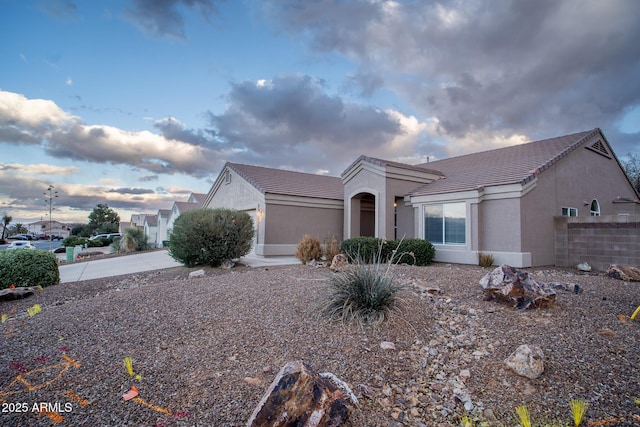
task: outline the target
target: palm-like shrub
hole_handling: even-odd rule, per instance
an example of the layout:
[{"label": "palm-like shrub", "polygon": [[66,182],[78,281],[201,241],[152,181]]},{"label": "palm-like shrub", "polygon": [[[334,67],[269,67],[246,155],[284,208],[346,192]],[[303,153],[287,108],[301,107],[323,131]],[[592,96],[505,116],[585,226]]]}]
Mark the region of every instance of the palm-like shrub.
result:
[{"label": "palm-like shrub", "polygon": [[135,227],[131,227],[125,229],[121,238],[119,239],[114,239],[114,250],[121,252],[130,252],[143,251],[149,249],[150,246],[148,242],[147,237],[141,229]]},{"label": "palm-like shrub", "polygon": [[352,266],[348,269],[331,277],[329,292],[321,302],[321,311],[331,319],[340,320],[344,323],[356,323],[361,327],[368,325],[378,325],[400,310],[406,294],[407,286],[400,283],[392,271],[390,262],[385,264],[375,261],[371,263],[366,263],[361,260],[355,260]]},{"label": "palm-like shrub", "polygon": [[221,265],[223,261],[235,259],[247,254],[251,249],[252,241],[254,234],[253,222],[250,216],[245,212],[227,209],[207,209],[203,208],[186,212],[180,215],[174,223],[173,229],[169,237],[169,253],[173,258],[189,267],[200,265],[209,265],[213,267]]}]

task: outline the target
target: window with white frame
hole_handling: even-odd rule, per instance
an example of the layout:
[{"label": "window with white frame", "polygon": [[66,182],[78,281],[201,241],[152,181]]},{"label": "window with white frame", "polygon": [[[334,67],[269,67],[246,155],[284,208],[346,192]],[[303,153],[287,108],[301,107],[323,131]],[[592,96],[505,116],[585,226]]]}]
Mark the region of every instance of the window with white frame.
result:
[{"label": "window with white frame", "polygon": [[562,207],[562,216],[571,216],[576,217],[578,216],[578,212],[577,208],[569,207]]},{"label": "window with white frame", "polygon": [[591,203],[590,211],[590,215],[593,216],[600,216],[600,207],[599,202],[595,199],[593,199]]},{"label": "window with white frame", "polygon": [[425,239],[434,244],[466,244],[466,204],[462,202],[460,203],[452,203],[424,205],[424,233]]}]

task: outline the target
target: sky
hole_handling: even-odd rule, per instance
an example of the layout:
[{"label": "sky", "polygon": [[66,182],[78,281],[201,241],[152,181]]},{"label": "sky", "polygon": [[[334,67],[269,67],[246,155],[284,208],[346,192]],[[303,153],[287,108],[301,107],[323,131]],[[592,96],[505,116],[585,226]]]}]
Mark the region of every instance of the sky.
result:
[{"label": "sky", "polygon": [[640,0],[443,0],[439,1],[335,0],[110,0],[0,0],[0,213],[23,223],[49,219],[49,186],[53,185],[52,220],[85,223],[96,204],[107,204],[127,222],[133,213],[156,213],[186,199],[191,192],[207,193],[226,161],[337,176],[361,154],[413,164],[598,128],[602,129],[617,156],[622,160],[640,153]]}]

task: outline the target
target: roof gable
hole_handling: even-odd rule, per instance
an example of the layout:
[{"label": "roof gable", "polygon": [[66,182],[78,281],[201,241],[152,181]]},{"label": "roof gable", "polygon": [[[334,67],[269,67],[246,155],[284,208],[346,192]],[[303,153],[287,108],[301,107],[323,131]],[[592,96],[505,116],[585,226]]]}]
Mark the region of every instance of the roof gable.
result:
[{"label": "roof gable", "polygon": [[337,177],[305,173],[250,165],[231,163],[227,163],[227,167],[231,169],[239,175],[259,191],[264,194],[268,193],[285,195],[320,198],[327,199],[343,199],[343,188],[341,179]]},{"label": "roof gable", "polygon": [[598,134],[602,135],[599,128],[589,131],[512,146],[435,161],[420,166],[427,165],[432,168],[442,171],[447,178],[419,187],[410,194],[416,196],[429,195],[472,190],[483,187],[518,183],[524,184],[532,180],[538,175],[577,148]]}]

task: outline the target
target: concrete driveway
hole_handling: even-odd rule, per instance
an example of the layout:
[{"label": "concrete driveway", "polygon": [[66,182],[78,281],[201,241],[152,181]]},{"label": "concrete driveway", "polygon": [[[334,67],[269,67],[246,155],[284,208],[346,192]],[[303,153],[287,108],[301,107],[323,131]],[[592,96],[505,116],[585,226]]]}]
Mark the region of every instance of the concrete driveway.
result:
[{"label": "concrete driveway", "polygon": [[[63,265],[59,267],[61,283],[81,281],[141,272],[163,269],[182,266],[182,264],[176,261],[169,255],[167,250],[146,252],[123,256]],[[240,262],[250,267],[261,267],[279,265],[293,265],[301,262],[294,257],[274,257],[266,258],[249,255],[241,258]]]}]

